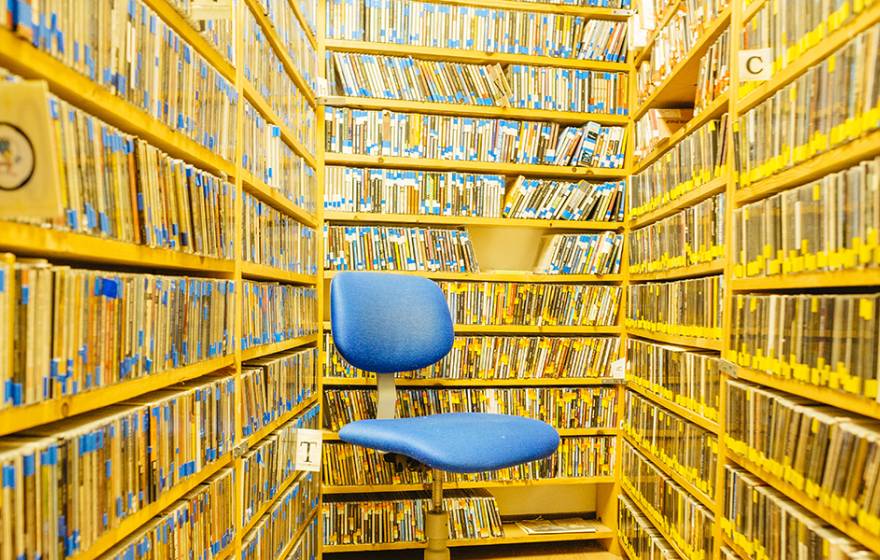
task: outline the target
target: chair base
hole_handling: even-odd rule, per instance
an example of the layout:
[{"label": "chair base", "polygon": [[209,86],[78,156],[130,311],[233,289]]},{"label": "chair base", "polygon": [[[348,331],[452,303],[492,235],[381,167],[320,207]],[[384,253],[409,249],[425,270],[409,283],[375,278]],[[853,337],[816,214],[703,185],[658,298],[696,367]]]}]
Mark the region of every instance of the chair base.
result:
[{"label": "chair base", "polygon": [[426,529],[427,545],[424,555],[424,560],[450,560],[450,551],[447,545],[448,533],[448,512],[441,509],[440,511],[428,511],[426,517]]}]

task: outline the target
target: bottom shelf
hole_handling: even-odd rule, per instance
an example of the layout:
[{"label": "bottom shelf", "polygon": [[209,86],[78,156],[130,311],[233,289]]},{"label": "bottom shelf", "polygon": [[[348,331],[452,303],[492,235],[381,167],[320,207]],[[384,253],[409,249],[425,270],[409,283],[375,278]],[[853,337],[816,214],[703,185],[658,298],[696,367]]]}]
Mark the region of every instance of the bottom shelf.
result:
[{"label": "bottom shelf", "polygon": [[[577,533],[534,535],[527,534],[514,522],[504,522],[503,527],[505,535],[497,538],[453,540],[449,542],[449,547],[480,547],[506,545],[516,545],[532,543],[544,543],[599,540],[616,538],[616,533],[599,521],[594,521],[590,523],[596,530],[591,533]],[[323,549],[325,553],[406,550],[424,549],[424,542],[394,542],[396,543],[365,544],[325,545]],[[465,557],[462,553],[456,552],[455,558]],[[613,555],[607,558],[618,558]]]},{"label": "bottom shelf", "polygon": [[[578,543],[539,543],[518,545],[514,548],[502,546],[478,546],[465,549],[458,549],[453,552],[453,560],[621,560],[622,557],[606,550],[598,543],[586,542]],[[424,554],[420,551],[410,550],[408,551],[390,551],[382,554],[381,560],[422,560]],[[336,560],[362,560],[366,557],[360,553],[332,553],[325,548],[325,555]]]}]

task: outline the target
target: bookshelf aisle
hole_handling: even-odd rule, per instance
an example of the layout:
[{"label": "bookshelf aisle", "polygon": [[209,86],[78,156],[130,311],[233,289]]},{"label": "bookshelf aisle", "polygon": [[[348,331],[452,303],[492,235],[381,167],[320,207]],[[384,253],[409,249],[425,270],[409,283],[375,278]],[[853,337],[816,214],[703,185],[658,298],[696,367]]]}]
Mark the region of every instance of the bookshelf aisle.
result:
[{"label": "bookshelf aisle", "polygon": [[[131,557],[298,558],[319,555],[320,477],[294,469],[291,452],[297,428],[320,426],[319,346],[321,341],[320,207],[322,168],[319,134],[320,113],[313,93],[317,64],[306,65],[301,40],[316,43],[315,23],[306,19],[319,11],[307,2],[237,2],[206,8],[171,0],[109,1],[93,14],[49,14],[50,6],[18,2],[0,10],[0,78],[14,85],[20,78],[47,82],[58,136],[66,209],[64,222],[0,221],[3,335],[3,400],[0,406],[3,482],[1,555],[5,558],[127,558]],[[112,54],[122,52],[156,52],[155,68],[144,62],[137,72]],[[127,33],[98,27],[112,17]]]}]

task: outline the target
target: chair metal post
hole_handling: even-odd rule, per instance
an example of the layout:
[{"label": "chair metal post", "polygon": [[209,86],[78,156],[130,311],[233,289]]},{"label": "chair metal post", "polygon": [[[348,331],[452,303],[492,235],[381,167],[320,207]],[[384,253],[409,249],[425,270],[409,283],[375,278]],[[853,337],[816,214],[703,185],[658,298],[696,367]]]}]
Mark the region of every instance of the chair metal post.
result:
[{"label": "chair metal post", "polygon": [[427,543],[424,555],[424,560],[450,560],[450,552],[447,545],[448,533],[448,515],[443,506],[443,501],[442,470],[432,469],[432,496],[430,509],[426,513],[426,531]]}]

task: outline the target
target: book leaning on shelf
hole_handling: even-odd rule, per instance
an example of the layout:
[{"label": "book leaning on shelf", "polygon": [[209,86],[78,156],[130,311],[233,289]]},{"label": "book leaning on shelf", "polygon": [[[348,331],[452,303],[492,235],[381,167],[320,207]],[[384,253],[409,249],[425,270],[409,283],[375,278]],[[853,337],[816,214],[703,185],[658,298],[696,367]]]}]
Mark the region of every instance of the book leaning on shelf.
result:
[{"label": "book leaning on shelf", "polygon": [[[172,157],[144,141],[121,131],[55,97],[49,95],[49,109],[55,142],[55,153],[44,155],[60,162],[63,216],[57,219],[33,222],[60,230],[86,234],[157,248],[226,259],[233,258],[233,211],[235,192],[234,184]],[[16,88],[17,77],[10,83],[0,82],[0,88]]]},{"label": "book leaning on shelf", "polygon": [[701,58],[698,72],[697,85],[694,107],[694,114],[699,114],[710,104],[728,90],[730,83],[730,59],[731,55],[730,38],[730,31],[728,29],[722,32]]},{"label": "book leaning on shelf", "polygon": [[[353,498],[336,496],[325,496],[323,506],[324,546],[373,543],[372,544],[425,541],[424,517],[430,503],[430,494],[426,492],[401,493],[355,494]],[[503,537],[502,521],[494,497],[485,489],[473,490],[455,490],[444,492],[443,509],[449,513],[448,536],[449,540]]]},{"label": "book leaning on shelf", "polygon": [[[232,376],[213,375],[168,390],[156,391],[118,405],[51,424],[29,429],[0,441],[0,464],[3,474],[3,508],[0,512],[0,534],[4,558],[70,558],[85,553],[103,537],[111,534],[124,521],[161,499],[181,484],[216,462],[228,458],[235,440],[234,380]],[[225,528],[218,523],[206,529],[224,532]]]},{"label": "book leaning on shelf", "polygon": [[611,232],[604,232],[600,234],[557,234],[544,237],[539,258],[534,271],[540,274],[594,274],[598,275],[619,273],[623,247],[623,235]]},{"label": "book leaning on shelf", "polygon": [[591,121],[580,127],[560,127],[558,123],[418,114],[326,107],[326,150],[333,153],[449,160],[583,166],[606,168],[620,168],[624,165],[625,127],[605,127]]},{"label": "book leaning on shelf", "polygon": [[505,188],[505,176],[454,172],[405,170],[373,168],[357,168],[338,166],[325,166],[324,209],[330,211],[379,213],[388,214],[494,217],[500,217]]},{"label": "book leaning on shelf", "polygon": [[[90,17],[83,17],[73,5],[67,5],[65,9],[52,2],[26,2],[12,13],[11,28],[24,39],[90,80],[130,103],[161,123],[202,145],[227,161],[231,161],[234,153],[235,113],[238,96],[235,86],[226,79],[141,0],[107,0],[96,6]],[[154,53],[139,64],[134,64],[125,53]]]},{"label": "book leaning on shelf", "polygon": [[637,162],[649,154],[662,143],[666,141],[678,130],[685,126],[694,115],[693,109],[683,108],[650,108],[634,125],[635,145],[633,151],[634,158]]},{"label": "book leaning on shelf", "polygon": [[[733,465],[724,465],[725,486],[723,510],[724,517],[719,521],[722,529],[734,543],[754,557],[785,558],[802,554],[819,558],[864,559],[876,557],[849,537],[835,529],[806,509],[746,471]],[[773,527],[771,531],[761,530],[766,525]]]},{"label": "book leaning on shelf", "polygon": [[739,187],[745,187],[771,176],[829,150],[846,144],[880,127],[880,82],[873,67],[880,53],[880,22],[858,35],[770,97],[740,116],[735,134]]},{"label": "book leaning on shelf", "polygon": [[528,179],[520,175],[508,190],[503,203],[503,217],[510,218],[587,221],[597,221],[622,222],[625,210],[625,201],[626,181],[614,181],[602,183],[593,183],[582,180],[578,182],[561,181],[546,179]]},{"label": "book leaning on shelf", "polygon": [[[440,471],[446,483],[471,482],[541,480],[556,479],[574,479],[582,477],[599,477],[614,476],[615,436],[567,436],[562,438],[558,450],[548,458],[503,469],[470,474],[459,474]],[[340,442],[325,442],[322,448],[323,484],[333,486],[353,486],[407,484],[424,484],[431,475],[411,470],[396,471],[394,464],[386,460],[381,452]]]},{"label": "book leaning on shelf", "polygon": [[584,284],[541,284],[512,282],[456,282],[442,281],[437,283],[445,295],[454,324],[473,325],[588,326],[609,326],[616,325],[622,290],[621,286]]},{"label": "book leaning on shelf", "polygon": [[[400,372],[395,376],[399,379],[456,379],[463,380],[574,379],[610,377],[610,363],[617,358],[620,338],[616,337],[477,336],[455,336],[451,351],[433,366],[412,372]],[[358,369],[347,362],[337,350],[329,333],[324,333],[324,360],[323,369],[325,380],[348,379],[375,379],[375,373]]]},{"label": "book leaning on shelf", "polygon": [[171,370],[232,353],[234,289],[232,281],[90,270],[51,264],[43,259],[20,259],[14,262],[10,255],[4,255],[0,268],[0,314],[4,321],[0,326],[4,364],[12,364],[12,370],[4,368],[2,408],[37,403]]},{"label": "book leaning on shelf", "polygon": [[[617,415],[616,408],[617,392],[614,387],[596,386],[590,387],[491,388],[406,388],[397,390],[396,417],[400,418],[457,412],[474,412],[515,414],[544,421],[560,429],[597,428],[615,428]],[[377,393],[371,389],[324,389],[324,428],[334,431],[351,422],[375,417]]]},{"label": "book leaning on shelf", "polygon": [[477,272],[479,269],[470,239],[465,229],[369,226],[340,226],[324,225],[325,246],[324,270],[372,270]]},{"label": "book leaning on shelf", "polygon": [[880,158],[875,158],[838,172],[827,175],[814,182],[788,190],[734,210],[734,242],[733,253],[736,257],[734,273],[737,277],[771,276],[804,272],[873,268],[880,266]]},{"label": "book leaning on shelf", "polygon": [[569,59],[617,62],[626,62],[626,23],[561,14],[529,12],[527,7],[523,10],[496,9],[421,1],[399,0],[377,3],[360,0],[352,2],[335,0],[327,3],[327,38],[397,44],[437,48],[472,50],[485,52],[555,57]]},{"label": "book leaning on shelf", "polygon": [[[880,501],[878,475],[880,471],[880,422],[790,394],[786,394],[732,380],[728,384],[725,424],[727,446],[734,456],[781,480],[782,484],[806,495],[808,499],[829,509],[837,515],[847,518],[873,535],[880,535]],[[765,426],[774,426],[774,433],[767,432]]]}]

